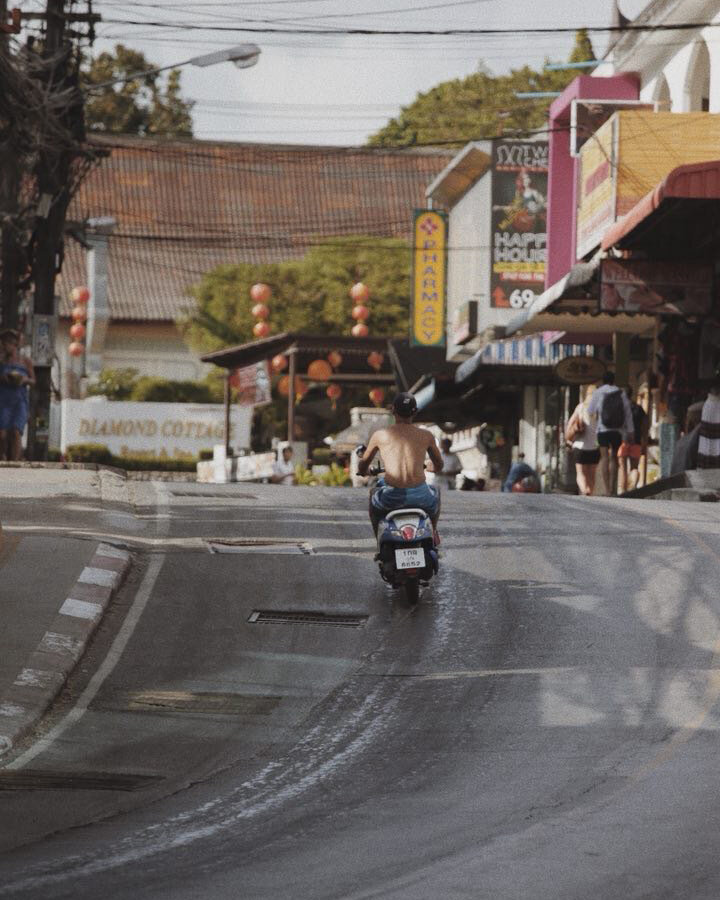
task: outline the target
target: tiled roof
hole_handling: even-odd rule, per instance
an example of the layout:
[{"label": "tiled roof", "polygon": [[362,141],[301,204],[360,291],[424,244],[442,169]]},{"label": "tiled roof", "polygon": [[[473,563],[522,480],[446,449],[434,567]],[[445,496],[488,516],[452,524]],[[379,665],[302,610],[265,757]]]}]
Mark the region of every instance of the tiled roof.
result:
[{"label": "tiled roof", "polygon": [[[401,151],[349,148],[247,144],[117,137],[94,139],[112,154],[91,172],[71,204],[67,219],[78,221],[112,215],[118,223],[109,245],[109,299],[113,320],[173,320],[193,303],[187,292],[209,270],[222,263],[266,263],[301,257],[310,245],[329,237],[356,234],[411,238],[412,209],[424,206],[424,190],[453,155],[453,151]],[[68,237],[63,271],[58,283],[62,314],[69,314],[67,295],[73,286],[86,283],[84,250]]]}]

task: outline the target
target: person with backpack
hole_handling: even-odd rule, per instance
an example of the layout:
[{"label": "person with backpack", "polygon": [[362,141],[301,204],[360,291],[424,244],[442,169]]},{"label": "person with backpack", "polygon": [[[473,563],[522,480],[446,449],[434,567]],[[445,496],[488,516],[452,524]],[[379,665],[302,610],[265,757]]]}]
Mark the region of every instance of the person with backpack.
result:
[{"label": "person with backpack", "polygon": [[637,487],[639,478],[639,463],[641,458],[647,451],[648,427],[649,422],[647,414],[641,405],[633,401],[633,389],[628,385],[626,392],[631,408],[634,436],[633,441],[624,440],[618,451],[619,494],[622,494]]},{"label": "person with backpack", "polygon": [[630,403],[625,392],[616,386],[614,373],[607,371],[603,377],[603,383],[594,391],[588,406],[588,415],[597,415],[597,440],[600,451],[600,468],[607,495],[613,497],[616,493],[617,469],[617,452],[624,440],[630,443],[634,442],[634,428]]}]

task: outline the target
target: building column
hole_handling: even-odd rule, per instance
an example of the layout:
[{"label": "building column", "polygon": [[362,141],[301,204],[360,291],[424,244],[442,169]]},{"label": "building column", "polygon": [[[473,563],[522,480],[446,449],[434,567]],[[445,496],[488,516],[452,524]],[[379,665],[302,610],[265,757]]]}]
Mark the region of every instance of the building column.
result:
[{"label": "building column", "polygon": [[617,386],[624,387],[628,385],[629,381],[630,345],[632,335],[627,333],[615,332],[613,335],[613,353],[615,368],[615,382]]}]

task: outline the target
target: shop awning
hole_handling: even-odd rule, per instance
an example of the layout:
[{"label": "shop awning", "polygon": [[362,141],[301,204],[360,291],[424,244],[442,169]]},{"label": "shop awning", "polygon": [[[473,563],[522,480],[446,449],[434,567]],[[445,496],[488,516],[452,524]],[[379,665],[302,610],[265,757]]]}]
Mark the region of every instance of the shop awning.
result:
[{"label": "shop awning", "polygon": [[561,279],[542,293],[524,310],[511,319],[504,328],[504,337],[547,331],[581,332],[587,335],[604,335],[619,332],[638,334],[644,333],[653,327],[654,320],[652,316],[637,313],[615,312],[601,312],[599,307],[601,258],[599,254],[591,262],[578,263]]},{"label": "shop awning", "polygon": [[606,251],[613,247],[625,250],[642,249],[658,259],[701,259],[715,256],[720,248],[720,160],[680,166],[674,169],[624,216],[608,229],[602,240],[602,249]]},{"label": "shop awning", "polygon": [[[291,354],[295,356],[298,376],[303,376],[306,368],[315,358],[325,358],[332,350],[341,353],[342,361],[329,380],[340,383],[344,382],[378,384],[395,384],[396,380],[391,355],[391,341],[387,338],[377,337],[357,338],[349,336],[320,336],[287,332],[203,355],[200,360],[227,369],[243,368],[279,354]],[[384,355],[379,370],[373,369],[368,362],[368,355],[374,351]]]}]

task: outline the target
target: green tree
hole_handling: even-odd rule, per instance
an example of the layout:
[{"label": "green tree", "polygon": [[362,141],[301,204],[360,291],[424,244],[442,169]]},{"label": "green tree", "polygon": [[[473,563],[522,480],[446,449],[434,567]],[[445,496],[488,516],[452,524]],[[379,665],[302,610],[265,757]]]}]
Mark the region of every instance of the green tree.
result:
[{"label": "green tree", "polygon": [[270,323],[273,332],[300,331],[316,334],[347,334],[354,323],[350,316],[352,305],[348,292],[353,283],[362,280],[371,290],[369,329],[374,336],[402,336],[408,331],[410,283],[410,249],[406,241],[366,236],[348,236],[328,240],[310,249],[303,259],[264,265],[241,264],[220,266],[207,274],[193,292],[197,303],[197,309],[180,324],[187,340],[197,350],[208,351],[253,340],[254,319],[251,314],[250,287],[257,282],[265,282],[272,287]]},{"label": "green tree", "polygon": [[[442,83],[420,95],[395,118],[369,139],[368,145],[385,147],[456,143],[461,145],[471,140],[517,134],[524,135],[547,124],[548,98],[518,99],[516,92],[561,92],[579,73],[574,69],[536,71],[527,65],[496,77],[483,69],[465,78]],[[586,30],[576,32],[575,44],[570,57],[571,63],[595,59],[594,52]]]},{"label": "green tree", "polygon": [[[86,123],[89,130],[99,132],[149,135],[153,134],[192,137],[191,111],[194,103],[180,97],[180,72],[176,68],[165,74],[154,71],[155,66],[141,53],[118,43],[113,53],[104,52],[90,61],[82,74],[83,85],[86,89],[95,85],[108,85],[89,95],[85,108]],[[145,73],[122,83],[106,84],[136,74]]]}]

